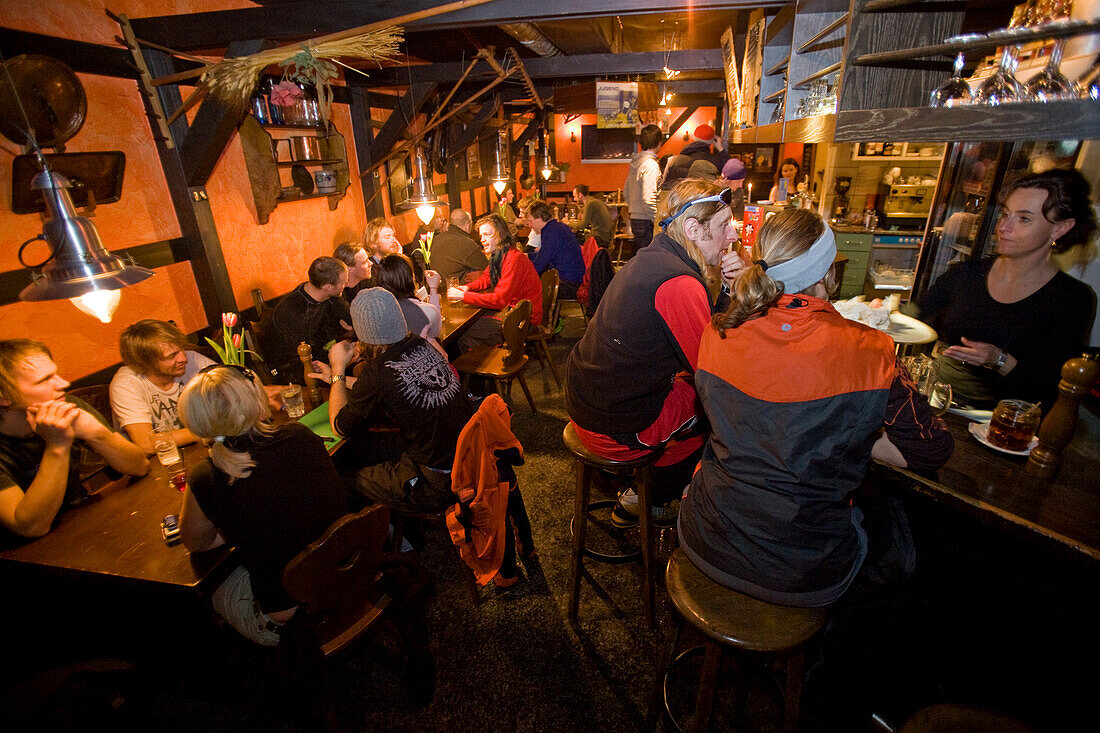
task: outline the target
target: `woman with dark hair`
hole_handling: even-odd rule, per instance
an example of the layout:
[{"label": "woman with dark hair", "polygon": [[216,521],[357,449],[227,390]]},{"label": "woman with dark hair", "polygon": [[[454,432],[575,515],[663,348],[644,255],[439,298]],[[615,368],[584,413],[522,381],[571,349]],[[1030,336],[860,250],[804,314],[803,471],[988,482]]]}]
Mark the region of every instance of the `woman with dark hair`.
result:
[{"label": "woman with dark hair", "polygon": [[429,339],[435,339],[439,337],[442,327],[442,322],[438,289],[440,282],[439,274],[431,270],[425,270],[425,280],[429,294],[427,303],[416,296],[416,284],[414,278],[414,266],[409,257],[403,254],[386,255],[378,266],[377,285],[391,292],[396,298],[405,318],[409,331]]},{"label": "woman with dark hair", "polygon": [[[543,319],[541,281],[530,259],[517,249],[517,241],[503,218],[498,214],[490,214],[477,221],[477,227],[484,251],[489,258],[489,265],[480,277],[467,285],[449,288],[447,297],[475,305],[500,311],[513,306],[524,298],[531,302],[531,325],[540,325]],[[462,352],[480,345],[495,345],[503,342],[500,313],[477,319],[460,338],[458,344]]]},{"label": "woman with dark hair", "polygon": [[[774,178],[774,184],[769,194],[769,200],[775,203],[787,203],[788,199],[796,192],[798,183],[802,181],[801,165],[794,158],[785,158],[778,168]],[[787,179],[786,197],[782,201],[776,200],[779,196],[779,184],[781,179]]]},{"label": "woman with dark hair", "polygon": [[263,646],[277,646],[281,627],[294,615],[297,606],[280,585],[285,565],[347,511],[339,477],[321,439],[306,426],[292,421],[275,428],[269,421],[268,397],[254,372],[239,366],[216,364],[205,368],[188,383],[179,400],[179,414],[187,428],[210,446],[209,456],[190,469],[180,520],[181,540],[191,552],[208,550],[229,542],[242,563],[213,594],[214,609],[245,637]]},{"label": "woman with dark hair", "polygon": [[887,334],[841,316],[826,300],[835,280],[833,265],[836,249],[831,229],[815,213],[796,209],[776,214],[761,227],[753,252],[754,262],[732,283],[729,308],[714,319],[701,338],[695,384],[713,431],[682,503],[678,522],[681,545],[694,564],[717,583],[771,603],[805,607],[827,606],[842,595],[858,574],[869,547],[860,512],[851,502],[872,457],[913,470],[933,470],[945,463],[953,448],[952,437],[930,410],[897,360],[892,340]]},{"label": "woman with dark hair", "polygon": [[949,268],[917,302],[914,314],[934,327],[948,346],[938,358],[941,379],[950,383],[958,403],[989,409],[1006,397],[1042,402],[1047,409],[1055,399],[1062,364],[1085,348],[1096,310],[1096,295],[1089,286],[1057,269],[1050,255],[1090,241],[1096,234],[1098,224],[1090,203],[1089,184],[1078,171],[1057,169],[1023,176],[1005,187],[996,229],[996,256],[962,262]]},{"label": "woman with dark hair", "polygon": [[[658,453],[653,518],[656,523],[674,519],[677,499],[690,478],[707,430],[699,413],[692,375],[696,367],[700,338],[715,309],[723,281],[744,267],[736,253],[726,253],[736,237],[730,210],[731,190],[712,181],[686,179],[675,184],[658,208],[660,232],[611,281],[585,333],[566,361],[566,409],[578,437],[592,453],[615,460],[630,460]],[[621,494],[611,520],[620,529],[637,524],[638,499],[633,489]]]}]

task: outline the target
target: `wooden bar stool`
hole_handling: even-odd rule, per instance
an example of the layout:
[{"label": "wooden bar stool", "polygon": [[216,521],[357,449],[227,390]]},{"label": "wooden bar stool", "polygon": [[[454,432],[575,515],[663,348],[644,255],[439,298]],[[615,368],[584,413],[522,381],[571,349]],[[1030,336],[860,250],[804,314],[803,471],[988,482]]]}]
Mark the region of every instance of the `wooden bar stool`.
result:
[{"label": "wooden bar stool", "polygon": [[[681,550],[677,549],[670,558],[666,573],[666,588],[682,619],[663,656],[654,687],[647,724],[649,731],[655,728],[658,708],[663,706],[675,729],[682,730],[667,705],[667,681],[674,664],[698,649],[706,649],[691,731],[705,731],[708,727],[724,646],[745,651],[784,654],[786,659],[783,732],[797,732],[804,659],[804,644],[822,628],[826,614],[825,608],[800,608],[770,604],[721,586],[702,573]],[[707,638],[705,646],[689,650],[673,658],[685,620]]]},{"label": "wooden bar stool", "polygon": [[[563,441],[576,459],[576,485],[574,514],[571,527],[573,536],[568,617],[571,622],[576,622],[579,603],[581,568],[583,556],[604,563],[620,563],[631,562],[641,558],[643,569],[643,600],[645,604],[647,625],[652,629],[655,624],[655,604],[653,578],[653,533],[651,520],[652,466],[661,453],[629,461],[616,461],[595,455],[582,444],[572,425],[568,423],[563,432]],[[594,509],[613,507],[617,502],[613,500],[590,502],[592,480],[597,468],[622,476],[633,476],[639,504],[640,551],[619,555],[601,553],[585,548],[585,538],[588,515]]]}]

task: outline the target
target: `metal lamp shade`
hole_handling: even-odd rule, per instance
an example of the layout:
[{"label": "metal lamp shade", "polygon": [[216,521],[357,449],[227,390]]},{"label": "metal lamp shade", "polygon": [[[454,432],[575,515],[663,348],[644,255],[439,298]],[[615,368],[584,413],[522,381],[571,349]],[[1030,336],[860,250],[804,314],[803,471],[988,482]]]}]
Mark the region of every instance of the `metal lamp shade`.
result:
[{"label": "metal lamp shade", "polygon": [[414,160],[413,194],[405,201],[407,206],[414,207],[438,204],[438,199],[434,192],[427,162],[420,148],[418,146]]}]

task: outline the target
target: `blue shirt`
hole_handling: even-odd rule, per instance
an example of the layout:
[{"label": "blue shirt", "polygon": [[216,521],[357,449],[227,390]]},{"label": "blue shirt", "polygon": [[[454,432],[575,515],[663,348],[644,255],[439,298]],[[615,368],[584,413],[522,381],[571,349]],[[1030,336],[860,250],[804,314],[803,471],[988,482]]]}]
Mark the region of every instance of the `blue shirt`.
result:
[{"label": "blue shirt", "polygon": [[560,280],[579,285],[584,279],[585,267],[580,247],[571,229],[566,225],[552,218],[541,229],[541,246],[533,260],[534,267],[540,275],[551,267],[557,270]]}]

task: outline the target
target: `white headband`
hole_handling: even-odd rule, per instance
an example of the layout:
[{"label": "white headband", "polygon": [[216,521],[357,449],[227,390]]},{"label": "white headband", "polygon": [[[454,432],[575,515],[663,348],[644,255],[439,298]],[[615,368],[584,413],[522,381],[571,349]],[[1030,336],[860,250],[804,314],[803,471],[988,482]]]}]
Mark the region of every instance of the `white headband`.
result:
[{"label": "white headband", "polygon": [[833,232],[829,226],[825,225],[823,233],[806,252],[792,259],[776,265],[770,265],[765,268],[768,275],[774,280],[783,282],[785,292],[789,294],[798,293],[824,278],[832,264],[837,253]]}]

